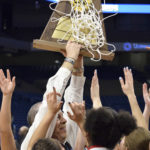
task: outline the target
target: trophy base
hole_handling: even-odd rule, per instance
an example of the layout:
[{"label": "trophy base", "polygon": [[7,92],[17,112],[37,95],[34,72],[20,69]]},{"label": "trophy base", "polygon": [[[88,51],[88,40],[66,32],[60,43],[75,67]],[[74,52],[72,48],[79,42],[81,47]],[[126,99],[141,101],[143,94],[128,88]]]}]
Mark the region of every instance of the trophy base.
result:
[{"label": "trophy base", "polygon": [[[61,50],[65,51],[66,50],[65,46],[66,48],[66,44],[62,44],[55,42],[51,41],[39,40],[34,40],[33,43],[33,47],[41,50],[47,50],[49,51],[60,52]],[[109,55],[102,55],[101,58],[103,60],[112,61],[114,57],[115,54],[113,53]],[[80,54],[86,57],[92,57],[92,56],[87,50],[83,49],[82,48]],[[97,52],[93,52],[95,56],[95,59],[99,59],[99,54]],[[107,52],[109,51],[104,50],[100,50],[105,54],[109,53]]]}]

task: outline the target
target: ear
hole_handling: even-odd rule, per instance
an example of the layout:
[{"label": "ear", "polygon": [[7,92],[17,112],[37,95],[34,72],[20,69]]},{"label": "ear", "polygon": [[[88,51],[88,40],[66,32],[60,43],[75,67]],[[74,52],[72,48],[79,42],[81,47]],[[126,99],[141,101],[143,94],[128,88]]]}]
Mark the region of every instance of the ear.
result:
[{"label": "ear", "polygon": [[88,147],[90,142],[89,135],[86,131],[85,133],[86,143],[87,148]]},{"label": "ear", "polygon": [[88,132],[85,132],[85,136],[88,142],[89,144],[90,142],[90,140]]}]

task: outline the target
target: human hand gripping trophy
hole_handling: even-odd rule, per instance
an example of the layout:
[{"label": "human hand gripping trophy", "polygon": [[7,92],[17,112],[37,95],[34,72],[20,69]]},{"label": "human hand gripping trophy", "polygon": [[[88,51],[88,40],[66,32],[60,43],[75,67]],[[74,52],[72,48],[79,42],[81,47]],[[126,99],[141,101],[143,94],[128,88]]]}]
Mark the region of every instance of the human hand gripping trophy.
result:
[{"label": "human hand gripping trophy", "polygon": [[[50,9],[54,11],[48,22],[41,36],[40,40],[34,40],[33,43],[33,47],[36,48],[41,49],[58,52],[65,49],[67,41],[71,40],[83,45],[84,48],[81,49],[80,54],[86,57],[90,57],[92,60],[97,61],[102,60],[100,59],[107,60],[112,60],[114,57],[115,46],[109,43],[108,42],[107,44],[105,31],[103,14],[102,13],[101,0],[60,0],[57,5],[56,8],[53,8],[53,3],[50,4]],[[108,52],[108,46],[110,46],[112,50]]]}]

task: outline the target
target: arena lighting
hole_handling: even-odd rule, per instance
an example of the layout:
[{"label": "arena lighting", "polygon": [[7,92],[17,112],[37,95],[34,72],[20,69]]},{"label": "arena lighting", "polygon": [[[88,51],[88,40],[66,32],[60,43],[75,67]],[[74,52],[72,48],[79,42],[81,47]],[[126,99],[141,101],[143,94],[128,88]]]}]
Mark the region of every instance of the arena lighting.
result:
[{"label": "arena lighting", "polygon": [[[102,4],[102,9],[103,13],[120,13],[135,14],[150,14],[150,4]],[[47,0],[45,1],[52,2],[56,2],[59,0]]]}]

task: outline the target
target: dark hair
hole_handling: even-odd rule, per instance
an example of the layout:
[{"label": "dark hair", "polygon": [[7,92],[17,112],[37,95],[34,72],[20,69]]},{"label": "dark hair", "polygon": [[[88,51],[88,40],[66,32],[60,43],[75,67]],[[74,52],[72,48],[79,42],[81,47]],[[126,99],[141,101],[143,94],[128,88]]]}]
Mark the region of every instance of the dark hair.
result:
[{"label": "dark hair", "polygon": [[44,138],[46,139],[39,139],[34,145],[32,149],[33,150],[61,150],[61,149],[60,145],[58,141],[54,139],[50,139],[46,138],[48,139]]},{"label": "dark hair", "polygon": [[38,111],[41,104],[41,102],[37,102],[39,103],[35,103],[35,104],[31,106],[30,110],[28,111],[27,118],[28,125],[31,126]]},{"label": "dark hair", "polygon": [[87,119],[86,119],[84,127],[86,132],[88,133],[88,137],[92,145],[102,146],[108,148],[112,149],[117,143],[123,135],[127,135],[137,127],[135,119],[127,112],[123,111],[118,113],[114,110],[110,108],[106,107],[102,107],[98,109],[91,109],[87,115]]}]

